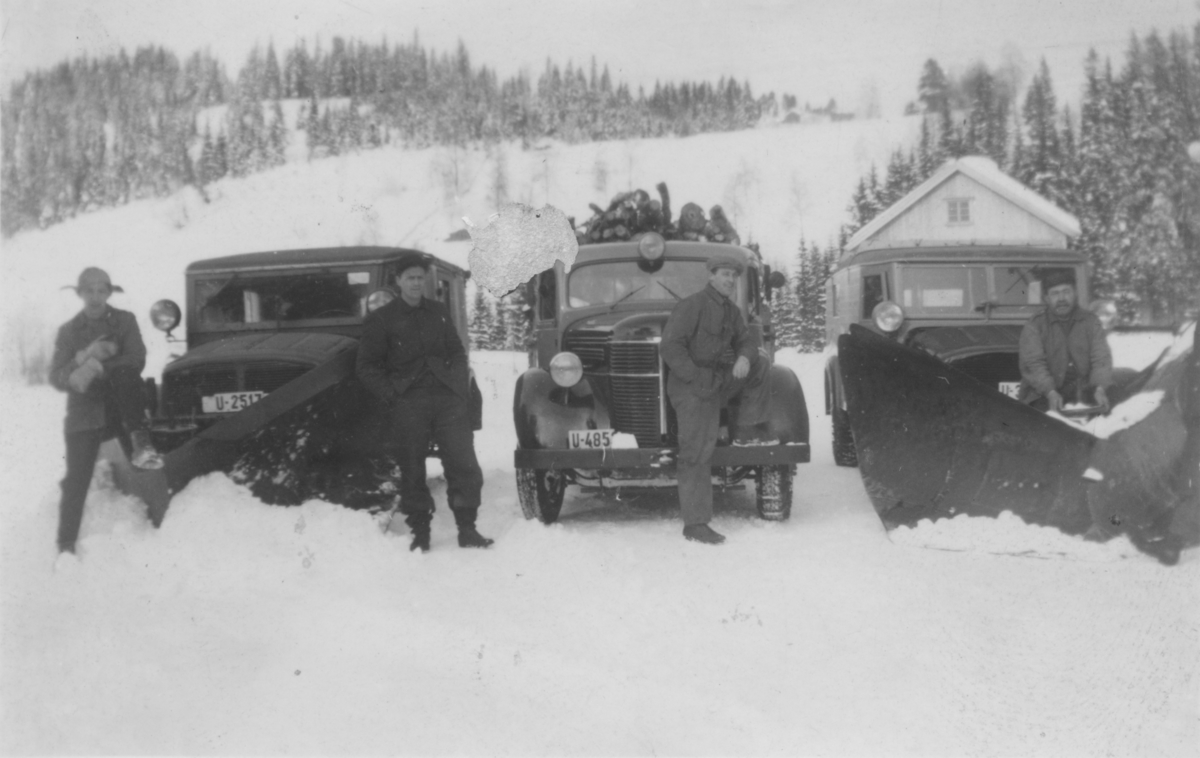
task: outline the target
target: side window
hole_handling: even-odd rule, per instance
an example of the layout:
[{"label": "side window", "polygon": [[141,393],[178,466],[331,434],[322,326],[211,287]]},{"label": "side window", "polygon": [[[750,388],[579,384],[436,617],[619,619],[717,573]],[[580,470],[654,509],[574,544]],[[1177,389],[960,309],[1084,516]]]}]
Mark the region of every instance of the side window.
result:
[{"label": "side window", "polygon": [[557,296],[556,281],[556,273],[554,269],[550,269],[539,274],[537,282],[537,313],[540,320],[553,320],[556,315],[556,302]]},{"label": "side window", "polygon": [[748,310],[752,315],[758,312],[760,300],[759,293],[759,273],[757,269],[753,268],[749,268],[747,272],[748,294]]},{"label": "side window", "polygon": [[872,274],[863,276],[862,299],[862,318],[867,319],[871,318],[874,307],[884,300],[884,296],[883,279],[882,274]]}]

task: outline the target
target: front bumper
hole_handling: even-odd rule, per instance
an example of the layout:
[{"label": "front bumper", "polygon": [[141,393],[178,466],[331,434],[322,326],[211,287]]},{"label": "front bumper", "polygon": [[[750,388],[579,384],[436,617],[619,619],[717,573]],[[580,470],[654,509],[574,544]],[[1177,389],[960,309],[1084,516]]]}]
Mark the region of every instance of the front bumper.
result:
[{"label": "front bumper", "polygon": [[[678,448],[607,448],[603,449],[517,449],[514,454],[514,466],[519,469],[576,469],[604,471],[626,469],[674,469]],[[798,464],[810,462],[810,447],[808,443],[790,443],[781,445],[757,446],[720,446],[715,449],[711,463],[712,467],[725,467]]]}]

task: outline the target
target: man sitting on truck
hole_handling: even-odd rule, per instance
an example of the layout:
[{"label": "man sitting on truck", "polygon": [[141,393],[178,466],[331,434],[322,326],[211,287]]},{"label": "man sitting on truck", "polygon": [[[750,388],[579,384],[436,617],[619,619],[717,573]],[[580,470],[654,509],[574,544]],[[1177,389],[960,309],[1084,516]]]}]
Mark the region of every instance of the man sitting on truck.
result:
[{"label": "man sitting on truck", "polygon": [[708,261],[709,283],[702,291],[677,302],[665,326],[662,339],[662,356],[670,371],[667,390],[678,420],[679,452],[677,460],[678,489],[686,539],[716,545],[726,539],[708,525],[713,513],[711,463],[719,432],[721,406],[740,395],[736,418],[735,444],[771,444],[767,438],[768,394],[765,379],[769,366],[732,298],[746,263],[737,249],[717,254]]},{"label": "man sitting on truck", "polygon": [[431,263],[427,256],[415,252],[398,261],[396,280],[401,296],[367,316],[357,355],[356,374],[363,384],[387,405],[390,446],[396,451],[401,474],[399,507],[412,531],[411,551],[429,551],[434,502],[426,482],[426,460],[432,439],[437,444],[447,482],[447,498],[458,528],[459,547],[486,548],[494,541],[481,535],[475,527],[483,480],[473,445],[473,431],[469,412],[470,384],[468,361],[463,343],[444,304],[423,297],[425,277]]},{"label": "man sitting on truck", "polygon": [[1066,404],[1096,405],[1104,413],[1108,408],[1107,389],[1112,383],[1112,357],[1103,326],[1095,314],[1077,305],[1074,269],[1053,267],[1042,275],[1042,289],[1046,309],[1032,317],[1023,328],[1019,343],[1019,362],[1022,380],[1018,398],[1039,410],[1061,412]]}]

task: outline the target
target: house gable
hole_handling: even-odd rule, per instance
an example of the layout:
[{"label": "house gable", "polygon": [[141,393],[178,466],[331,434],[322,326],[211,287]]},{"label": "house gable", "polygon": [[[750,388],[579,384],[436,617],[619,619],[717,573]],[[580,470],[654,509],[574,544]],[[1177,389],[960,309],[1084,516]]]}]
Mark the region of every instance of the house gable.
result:
[{"label": "house gable", "polygon": [[927,180],[880,214],[850,238],[847,251],[859,251],[885,247],[905,247],[959,245],[1012,245],[1065,248],[1071,238],[1079,235],[1078,220],[999,170],[995,163],[984,157],[967,157],[949,162]]}]

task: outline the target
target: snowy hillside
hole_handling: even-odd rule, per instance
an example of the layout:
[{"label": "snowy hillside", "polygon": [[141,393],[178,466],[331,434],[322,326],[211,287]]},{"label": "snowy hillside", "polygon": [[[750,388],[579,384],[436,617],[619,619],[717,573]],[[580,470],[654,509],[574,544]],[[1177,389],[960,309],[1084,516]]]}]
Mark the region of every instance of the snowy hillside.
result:
[{"label": "snowy hillside", "polygon": [[[240,180],[226,179],[208,187],[208,204],[191,188],[164,200],[149,200],[80,217],[42,232],[21,233],[3,242],[2,277],[11,285],[0,311],[4,318],[3,374],[14,375],[23,349],[27,358],[53,336],[53,329],[78,308],[74,294],[60,291],[86,265],[104,266],[127,291],[112,304],[138,313],[144,331],[150,331],[146,313],[153,301],[168,296],[182,303],[184,267],[193,260],[257,250],[361,244],[398,245],[424,249],[465,266],[470,242],[444,242],[452,232],[464,229],[463,216],[482,226],[503,198],[537,207],[549,203],[582,221],[590,215],[589,202],[605,205],[617,192],[668,182],[676,214],[685,202],[722,205],[745,241],[758,241],[770,262],[791,263],[802,235],[823,244],[835,236],[857,179],[874,163],[884,166],[891,150],[914,139],[920,126],[915,117],[772,128],[685,138],[567,145],[548,142],[526,152],[514,143],[493,148],[404,150],[393,147],[308,162],[304,161],[303,132],[293,133],[288,165]],[[167,359],[160,340],[150,339],[152,370]],[[287,104],[289,124],[297,116],[297,103]]]}]

